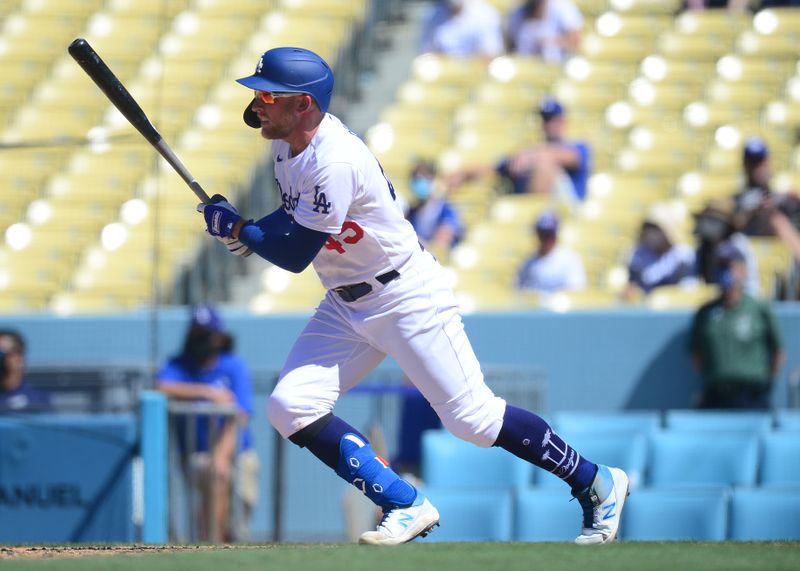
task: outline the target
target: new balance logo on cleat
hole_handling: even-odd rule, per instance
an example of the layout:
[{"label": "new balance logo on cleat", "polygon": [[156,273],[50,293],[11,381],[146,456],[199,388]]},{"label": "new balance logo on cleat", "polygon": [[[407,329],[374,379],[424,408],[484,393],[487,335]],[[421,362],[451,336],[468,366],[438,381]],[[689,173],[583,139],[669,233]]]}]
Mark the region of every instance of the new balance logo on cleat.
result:
[{"label": "new balance logo on cleat", "polygon": [[575,543],[582,545],[593,545],[610,543],[616,539],[619,529],[621,514],[627,497],[629,493],[629,480],[625,472],[617,468],[600,465],[596,476],[591,486],[575,496],[583,509],[583,526],[581,534],[576,538]]},{"label": "new balance logo on cleat", "polygon": [[398,519],[398,523],[405,528],[407,528],[410,522],[414,519],[413,515],[406,513],[402,514],[400,518]]},{"label": "new balance logo on cleat", "polygon": [[395,508],[385,511],[383,519],[375,531],[366,532],[360,536],[359,543],[365,544],[389,546],[403,544],[411,541],[418,537],[425,537],[435,527],[439,525],[439,512],[426,498],[418,498],[413,505],[402,508]]}]

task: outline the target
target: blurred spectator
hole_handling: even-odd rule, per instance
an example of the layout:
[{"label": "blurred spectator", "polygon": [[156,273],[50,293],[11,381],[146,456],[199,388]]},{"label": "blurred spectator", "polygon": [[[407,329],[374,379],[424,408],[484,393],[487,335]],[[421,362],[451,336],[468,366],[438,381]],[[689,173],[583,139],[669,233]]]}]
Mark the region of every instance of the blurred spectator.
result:
[{"label": "blurred spectator", "polygon": [[752,0],[686,0],[686,8],[689,10],[696,10],[715,9],[726,8],[733,13],[743,13],[753,4]]},{"label": "blurred spectator", "polygon": [[800,7],[800,0],[686,0],[686,8],[692,10],[703,10],[709,8],[726,8],[730,11],[736,13],[741,13],[747,11],[748,9],[753,11],[761,9],[777,7]]},{"label": "blurred spectator", "polygon": [[743,257],[735,247],[729,245],[719,250],[721,296],[702,306],[695,315],[690,330],[690,349],[696,368],[701,372],[705,384],[701,408],[769,409],[770,404],[770,391],[783,359],[780,335],[774,316],[768,304],[758,301],[744,292],[747,268]]},{"label": "blurred spectator", "polygon": [[572,0],[527,0],[509,14],[506,32],[509,51],[521,54],[539,57],[550,63],[561,63],[579,49],[583,19],[580,11]]},{"label": "blurred spectator", "polygon": [[742,253],[747,269],[747,279],[745,285],[745,292],[754,297],[759,296],[759,276],[756,258],[748,238],[740,232],[736,231],[733,214],[733,204],[730,200],[720,199],[715,199],[708,202],[706,206],[699,212],[695,214],[695,222],[694,233],[697,239],[695,274],[702,279],[705,283],[716,284],[719,276],[719,259],[717,255],[718,248],[723,244],[730,244]]},{"label": "blurred spectator", "polygon": [[439,0],[431,8],[430,12],[424,22],[420,48],[422,52],[433,52],[456,57],[484,57],[489,58],[499,55],[503,50],[502,28],[500,15],[494,7],[483,0]]},{"label": "blurred spectator", "polygon": [[736,207],[735,223],[748,236],[776,236],[776,220],[785,217],[796,226],[800,215],[800,200],[794,193],[778,194],[771,191],[770,184],[771,172],[769,150],[765,142],[757,137],[751,137],[746,141],[743,152],[743,187],[734,197]]},{"label": "blurred spectator", "polygon": [[558,244],[558,234],[559,220],[553,213],[544,213],[538,218],[534,228],[538,241],[538,248],[535,254],[526,260],[519,270],[517,278],[517,287],[521,289],[528,289],[543,293],[552,293],[563,290],[583,290],[586,285],[586,277],[583,264],[579,256],[571,250]]},{"label": "blurred spectator", "polygon": [[667,204],[657,204],[652,207],[649,214],[642,224],[637,242],[628,265],[629,281],[625,297],[632,300],[641,292],[647,294],[659,286],[677,284],[691,275],[695,264],[694,250],[688,245],[679,243],[678,224],[674,214]]},{"label": "blurred spectator", "polygon": [[540,104],[538,111],[541,118],[544,137],[544,142],[522,150],[515,154],[505,158],[495,165],[480,165],[451,174],[447,181],[454,186],[476,177],[496,173],[509,182],[513,193],[526,193],[549,194],[561,199],[571,205],[584,199],[591,168],[591,151],[588,143],[581,141],[570,141],[565,138],[566,114],[562,104],[551,98],[545,98]]},{"label": "blurred spectator", "polygon": [[[181,353],[169,359],[158,375],[157,388],[171,398],[225,404],[235,404],[239,414],[235,419],[220,417],[215,420],[217,438],[211,443],[209,432],[211,418],[200,415],[194,427],[184,427],[183,449],[191,456],[187,458],[190,468],[200,473],[201,539],[214,540],[210,536],[212,516],[223,540],[247,538],[249,521],[258,493],[258,459],[253,448],[253,438],[248,423],[253,413],[253,398],[251,380],[247,365],[241,358],[233,354],[233,337],[224,331],[222,319],[213,307],[205,305],[193,306],[191,323],[186,333]],[[230,497],[232,488],[238,495],[243,507],[240,525],[236,530],[230,529]],[[186,430],[195,430],[196,450],[188,451]],[[216,514],[208,514],[209,498],[214,493]]]},{"label": "blurred spectator", "polygon": [[435,164],[427,161],[419,161],[413,168],[410,178],[410,185],[414,200],[407,216],[422,242],[439,257],[446,258],[448,252],[453,247],[463,238],[464,229],[457,212],[444,194],[445,190],[442,186],[437,184]]},{"label": "blurred spectator", "polygon": [[29,412],[46,412],[51,410],[51,406],[49,394],[34,387],[25,381],[25,340],[19,332],[12,330],[0,330],[0,414],[6,413]]}]

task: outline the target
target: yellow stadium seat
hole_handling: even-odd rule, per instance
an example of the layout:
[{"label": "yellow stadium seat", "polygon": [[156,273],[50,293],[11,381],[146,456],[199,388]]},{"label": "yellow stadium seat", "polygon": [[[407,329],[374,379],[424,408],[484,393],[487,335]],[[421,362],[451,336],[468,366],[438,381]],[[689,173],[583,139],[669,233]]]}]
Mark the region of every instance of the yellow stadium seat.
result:
[{"label": "yellow stadium seat", "polygon": [[605,62],[623,62],[638,63],[647,55],[655,49],[657,36],[630,36],[622,34],[617,36],[607,37],[593,33],[585,35],[581,42],[580,53],[590,59]]},{"label": "yellow stadium seat", "polygon": [[505,55],[498,57],[491,61],[488,67],[489,75],[495,80],[503,83],[522,84],[540,88],[548,88],[559,75],[561,70],[559,66],[546,63],[538,58],[516,55]]},{"label": "yellow stadium seat", "polygon": [[705,10],[701,11],[686,11],[675,18],[675,29],[679,32],[686,35],[713,35],[717,37],[732,37],[750,26],[752,19],[749,15],[732,13],[726,10]]},{"label": "yellow stadium seat", "polygon": [[713,285],[698,283],[697,284],[685,285],[662,286],[655,289],[645,298],[645,302],[648,307],[655,310],[663,310],[678,309],[697,308],[711,300],[718,295],[718,288]]},{"label": "yellow stadium seat", "polygon": [[462,87],[468,87],[483,83],[486,79],[487,69],[487,63],[482,58],[454,58],[436,54],[427,53],[417,56],[412,63],[412,75],[415,80],[424,83],[434,83],[442,85],[452,85]]},{"label": "yellow stadium seat", "polygon": [[721,38],[713,35],[688,35],[671,32],[667,32],[660,37],[658,44],[659,50],[665,57],[670,58],[700,61],[715,61],[724,55],[734,50],[734,39]]},{"label": "yellow stadium seat", "polygon": [[737,51],[743,55],[765,59],[771,59],[795,61],[800,54],[800,46],[798,46],[798,37],[791,35],[787,36],[779,35],[764,36],[750,31],[745,31],[739,37],[736,43]]},{"label": "yellow stadium seat", "polygon": [[642,14],[675,14],[681,8],[682,0],[610,0],[608,5],[613,9],[623,13]]}]

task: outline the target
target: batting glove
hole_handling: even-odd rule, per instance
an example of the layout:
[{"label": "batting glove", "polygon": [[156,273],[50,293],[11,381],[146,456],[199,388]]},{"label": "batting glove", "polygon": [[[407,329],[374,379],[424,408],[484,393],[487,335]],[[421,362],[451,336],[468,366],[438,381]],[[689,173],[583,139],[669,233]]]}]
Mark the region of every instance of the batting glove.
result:
[{"label": "batting glove", "polygon": [[207,225],[207,232],[213,236],[218,237],[229,237],[234,226],[241,218],[236,209],[221,195],[216,194],[211,199],[209,204],[202,203],[197,206],[197,210],[203,214]]},{"label": "batting glove", "polygon": [[217,239],[225,245],[229,252],[237,256],[246,257],[252,254],[252,250],[237,239],[230,237],[217,236]]}]

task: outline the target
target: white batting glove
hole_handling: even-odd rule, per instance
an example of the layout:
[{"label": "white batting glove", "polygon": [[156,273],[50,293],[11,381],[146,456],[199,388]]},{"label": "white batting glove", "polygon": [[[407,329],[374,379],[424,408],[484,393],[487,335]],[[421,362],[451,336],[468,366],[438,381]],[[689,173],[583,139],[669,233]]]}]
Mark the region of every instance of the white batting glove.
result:
[{"label": "white batting glove", "polygon": [[229,252],[237,256],[246,257],[252,254],[252,250],[237,239],[230,237],[216,236],[217,239],[225,245]]}]

